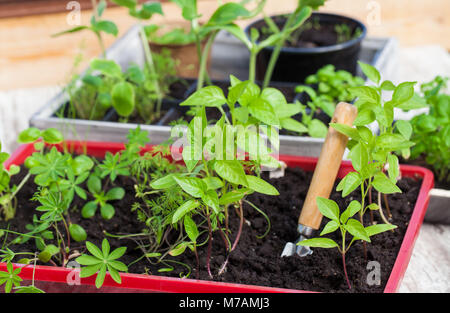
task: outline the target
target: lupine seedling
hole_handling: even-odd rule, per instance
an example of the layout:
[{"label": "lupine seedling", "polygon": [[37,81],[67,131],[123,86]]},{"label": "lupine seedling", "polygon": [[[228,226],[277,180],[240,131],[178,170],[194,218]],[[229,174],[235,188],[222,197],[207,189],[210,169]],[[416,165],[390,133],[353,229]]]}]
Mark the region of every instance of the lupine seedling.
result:
[{"label": "lupine seedling", "polygon": [[103,239],[101,250],[91,242],[86,241],[86,248],[92,255],[83,254],[76,259],[79,264],[83,265],[80,272],[80,278],[89,277],[97,274],[95,282],[95,287],[100,288],[104,283],[105,277],[107,272],[110,274],[112,279],[119,284],[121,284],[121,278],[119,272],[127,272],[128,268],[125,264],[117,260],[124,255],[126,251],[126,247],[120,247],[110,252],[110,245],[107,239]]},{"label": "lupine seedling", "polygon": [[[342,240],[340,244],[329,238],[315,238],[299,241],[297,245],[322,248],[337,248],[339,252],[342,256],[342,260],[344,273],[348,287],[351,289],[350,281],[347,273],[346,262],[346,254],[352,245],[357,240],[362,240],[369,243],[371,242],[370,237],[383,232],[395,229],[397,226],[389,224],[378,224],[365,227],[358,220],[351,218],[361,210],[361,203],[355,200],[351,202],[347,208],[341,213],[337,204],[332,200],[320,197],[317,197],[316,201],[317,201],[318,208],[322,214],[330,220],[324,227],[319,236],[322,236],[339,230]],[[350,242],[346,241],[346,236],[348,232],[353,237]]]}]

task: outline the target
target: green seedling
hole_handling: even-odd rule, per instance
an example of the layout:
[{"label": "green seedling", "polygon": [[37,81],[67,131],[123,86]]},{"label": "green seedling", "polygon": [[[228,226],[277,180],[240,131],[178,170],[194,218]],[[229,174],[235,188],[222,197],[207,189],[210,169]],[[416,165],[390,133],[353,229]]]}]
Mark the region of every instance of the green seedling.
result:
[{"label": "green seedling", "polygon": [[123,263],[117,260],[118,259],[123,256],[126,251],[126,247],[120,247],[110,252],[110,247],[109,242],[103,238],[101,250],[96,246],[90,242],[86,240],[86,248],[92,255],[83,254],[75,260],[80,264],[85,266],[81,268],[80,277],[89,277],[97,274],[95,282],[96,287],[100,288],[104,283],[106,272],[110,274],[112,279],[119,284],[121,284],[121,278],[119,272],[127,272],[128,270],[127,266]]},{"label": "green seedling", "polygon": [[[430,82],[421,85],[421,92],[429,108],[429,112],[414,117],[410,122],[406,121],[397,121],[399,127],[398,132],[412,132],[411,139],[415,144],[411,149],[411,154],[409,157],[412,160],[423,158],[428,165],[432,168],[439,182],[450,182],[450,154],[448,153],[450,148],[450,96],[446,91],[448,79],[438,76]],[[408,154],[403,157],[408,158]]]},{"label": "green seedling", "polygon": [[[340,232],[342,240],[340,244],[329,238],[315,238],[299,241],[297,245],[322,248],[337,248],[339,252],[342,256],[342,260],[344,273],[348,287],[351,289],[351,286],[347,272],[346,263],[346,254],[356,240],[362,240],[369,243],[371,242],[370,237],[383,232],[395,229],[396,225],[386,224],[378,224],[365,227],[357,220],[352,217],[360,211],[362,207],[360,202],[353,200],[346,209],[341,213],[337,204],[332,200],[320,197],[316,199],[319,211],[330,220],[324,227],[320,235],[321,236],[337,231]],[[347,234],[354,236],[349,243],[346,239]]]},{"label": "green seedling", "polygon": [[[384,222],[389,223],[388,219],[392,217],[387,200],[386,194],[401,192],[400,188],[396,185],[400,174],[398,157],[393,153],[397,151],[407,154],[414,143],[410,141],[411,134],[410,127],[404,123],[394,122],[394,108],[409,109],[424,106],[423,102],[414,92],[414,82],[405,82],[396,86],[390,81],[382,81],[379,72],[372,66],[359,62],[364,74],[376,85],[368,86],[350,87],[349,91],[353,97],[357,98],[355,105],[358,109],[358,115],[353,123],[355,127],[350,127],[342,124],[330,123],[331,126],[351,139],[348,144],[352,164],[355,171],[347,174],[337,186],[337,190],[342,192],[343,198],[360,186],[362,200],[360,214],[360,222],[363,223],[363,216],[367,206],[371,204],[371,191],[373,187],[378,192],[378,210]],[[379,134],[373,134],[367,125],[376,121],[380,129]],[[388,101],[382,100],[382,94],[384,90],[393,91],[392,98]],[[381,199],[383,193],[388,217],[383,214]],[[369,194],[369,204],[366,204],[365,199]]]},{"label": "green seedling", "polygon": [[94,175],[89,177],[87,182],[87,186],[90,193],[91,193],[95,200],[87,202],[83,207],[81,213],[84,218],[92,218],[95,214],[99,206],[100,208],[100,212],[102,217],[107,220],[111,219],[115,213],[115,208],[109,202],[123,199],[125,194],[125,190],[121,187],[115,187],[111,189],[106,193],[102,190],[101,179]]},{"label": "green seedling", "polygon": [[76,33],[81,31],[88,30],[94,34],[97,39],[102,52],[103,57],[106,57],[106,52],[104,42],[102,36],[103,33],[110,34],[114,36],[118,36],[118,29],[115,23],[111,21],[102,19],[102,16],[107,6],[107,2],[104,0],[97,2],[97,0],[93,0],[93,12],[91,17],[89,26],[81,25],[83,26],[77,26],[67,30],[52,35],[53,37],[57,37],[65,34],[69,34]]}]

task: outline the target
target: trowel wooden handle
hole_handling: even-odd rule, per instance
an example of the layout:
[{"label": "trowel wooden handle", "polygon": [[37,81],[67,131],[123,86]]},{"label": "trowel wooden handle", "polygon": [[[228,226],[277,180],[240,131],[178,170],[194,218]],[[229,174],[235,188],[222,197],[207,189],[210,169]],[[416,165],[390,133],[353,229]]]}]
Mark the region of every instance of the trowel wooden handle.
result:
[{"label": "trowel wooden handle", "polygon": [[[330,126],[316,166],[312,179],[299,219],[299,224],[307,226],[314,229],[319,229],[322,218],[322,215],[318,209],[316,202],[317,197],[329,198],[331,192],[341,163],[344,151],[348,141],[348,137],[339,132]],[[351,127],[357,114],[357,109],[353,105],[342,102],[337,105],[331,122],[345,124]]]}]

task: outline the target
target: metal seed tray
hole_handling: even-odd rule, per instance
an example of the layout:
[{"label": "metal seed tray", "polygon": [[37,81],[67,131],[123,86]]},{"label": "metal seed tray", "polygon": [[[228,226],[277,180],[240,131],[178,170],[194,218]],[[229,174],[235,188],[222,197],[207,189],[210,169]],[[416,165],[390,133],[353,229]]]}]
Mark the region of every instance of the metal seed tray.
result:
[{"label": "metal seed tray", "polygon": [[[68,101],[68,97],[63,91],[50,101],[36,113],[32,117],[30,121],[31,126],[43,129],[53,127],[62,131],[66,139],[99,141],[120,142],[126,141],[126,136],[130,129],[135,129],[138,124],[61,118],[56,117],[55,112]],[[243,44],[227,33],[220,33],[213,46],[212,51],[211,77],[215,79],[228,79],[230,74],[246,80],[248,65],[248,52]],[[133,26],[127,33],[116,41],[106,52],[107,58],[112,59],[119,63],[124,71],[132,62],[141,66],[145,63],[144,51],[137,26]],[[397,44],[396,40],[392,38],[366,38],[362,43],[361,60],[371,64],[378,68],[383,74],[390,69],[390,57],[395,51]],[[292,136],[280,135],[280,154],[284,154],[308,156],[319,156],[324,139],[313,138],[304,136]],[[171,126],[141,125],[141,129],[148,131],[152,144],[159,144],[170,138]]]}]

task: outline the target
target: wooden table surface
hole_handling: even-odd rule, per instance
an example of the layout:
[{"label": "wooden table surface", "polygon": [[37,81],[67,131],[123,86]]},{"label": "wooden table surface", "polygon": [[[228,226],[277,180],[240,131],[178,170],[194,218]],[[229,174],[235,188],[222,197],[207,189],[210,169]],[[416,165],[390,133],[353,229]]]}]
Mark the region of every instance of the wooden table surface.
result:
[{"label": "wooden table surface", "polygon": [[[50,35],[70,27],[67,23],[68,13],[61,13],[40,15],[16,18],[6,18],[0,19],[0,90],[4,90],[64,84],[71,73],[75,56],[82,52],[85,60],[80,65],[79,69],[84,68],[88,59],[99,54],[100,51],[94,35],[86,33],[74,34],[51,39]],[[402,45],[408,46],[413,45],[438,44],[450,50],[450,19],[448,15],[450,11],[450,0],[432,0],[428,1],[418,0],[357,0],[328,0],[322,11],[340,13],[357,18],[366,24],[370,36],[397,36]],[[115,21],[119,28],[120,34],[124,33],[136,21],[129,17],[125,8],[108,8],[104,17]],[[180,10],[172,3],[164,2],[163,6],[165,17],[154,16],[153,23],[172,24],[180,21]],[[286,13],[293,9],[298,0],[268,0],[265,13],[270,14]],[[199,0],[199,9],[205,20],[217,6],[217,0]],[[81,24],[87,24],[90,17],[90,11],[81,11]],[[116,39],[108,35],[105,39],[107,47]]]}]

